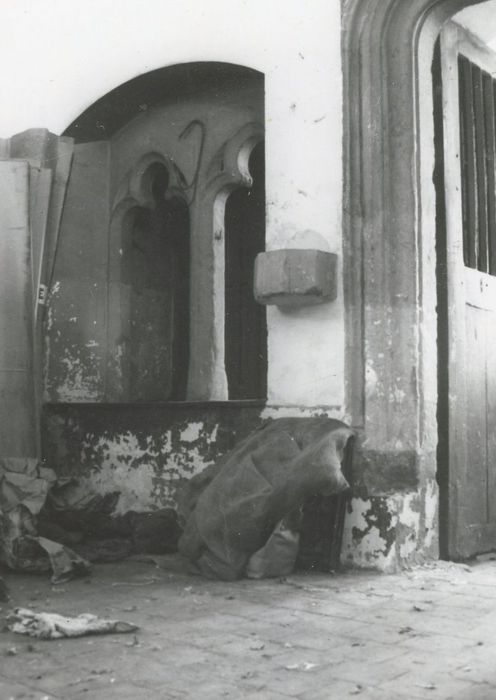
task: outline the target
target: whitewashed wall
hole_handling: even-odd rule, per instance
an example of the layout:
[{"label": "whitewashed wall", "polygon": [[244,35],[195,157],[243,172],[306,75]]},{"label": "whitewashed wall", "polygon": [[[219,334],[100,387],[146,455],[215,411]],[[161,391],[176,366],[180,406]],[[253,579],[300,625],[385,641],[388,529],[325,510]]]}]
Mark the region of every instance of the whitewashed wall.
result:
[{"label": "whitewashed wall", "polygon": [[[256,68],[266,75],[267,248],[314,247],[339,253],[341,259],[342,106],[340,48],[340,0],[188,0],[86,0],[83,4],[58,0],[6,0],[2,5],[2,41],[0,45],[0,73],[3,97],[0,118],[0,135],[5,137],[31,127],[46,127],[59,134],[91,103],[121,83],[156,68],[191,61],[224,61]],[[344,335],[342,286],[340,281],[338,300],[320,307],[285,313],[269,308],[269,404],[301,406],[334,406],[336,414],[343,414],[344,378]]]}]

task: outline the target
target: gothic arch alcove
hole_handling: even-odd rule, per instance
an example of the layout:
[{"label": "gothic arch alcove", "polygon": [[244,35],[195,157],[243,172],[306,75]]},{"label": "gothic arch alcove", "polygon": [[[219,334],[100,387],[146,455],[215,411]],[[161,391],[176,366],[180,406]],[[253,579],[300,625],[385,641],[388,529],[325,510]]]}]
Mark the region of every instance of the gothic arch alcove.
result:
[{"label": "gothic arch alcove", "polygon": [[[51,401],[129,401],[228,400],[224,331],[224,238],[217,236],[218,193],[249,184],[250,174],[242,170],[252,149],[264,136],[264,76],[256,70],[231,64],[202,62],[162,68],[127,82],[95,102],[68,127],[65,134],[76,138],[75,155],[61,230],[50,305],[51,323],[47,328],[46,394]],[[259,207],[259,224],[264,229],[263,207]],[[257,389],[257,398],[265,398],[265,390]],[[264,235],[257,244],[259,250],[264,246]]]},{"label": "gothic arch alcove", "polygon": [[113,293],[108,312],[113,318],[112,328],[119,351],[120,367],[120,390],[117,397],[122,401],[148,401],[185,400],[186,393],[189,347],[189,265],[190,259],[189,212],[185,198],[169,195],[170,176],[167,167],[159,161],[150,163],[143,172],[137,197],[119,205],[111,223],[110,258],[110,279],[113,285]]},{"label": "gothic arch alcove", "polygon": [[[62,219],[46,322],[44,455],[58,469],[83,475],[101,493],[120,491],[120,511],[174,505],[176,487],[229,449],[258,424],[265,402],[266,361],[253,401],[228,393],[225,348],[225,265],[224,206],[232,192],[240,201],[228,204],[227,246],[234,240],[254,244],[241,255],[251,257],[264,246],[265,224],[263,170],[264,109],[264,75],[244,66],[211,62],[201,62],[163,68],[123,84],[91,105],[65,131],[77,141]],[[247,220],[256,221],[257,235],[248,238]],[[249,274],[243,280],[245,295],[249,295]],[[250,213],[250,202],[256,201],[255,213]]]}]

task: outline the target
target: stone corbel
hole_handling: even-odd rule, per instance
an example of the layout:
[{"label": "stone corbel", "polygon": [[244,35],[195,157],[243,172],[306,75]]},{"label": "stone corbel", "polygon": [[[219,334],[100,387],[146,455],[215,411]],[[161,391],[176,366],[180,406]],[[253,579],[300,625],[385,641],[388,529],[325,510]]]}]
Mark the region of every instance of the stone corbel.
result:
[{"label": "stone corbel", "polygon": [[266,305],[275,305],[286,308],[297,308],[316,305],[332,301],[337,297],[337,254],[314,249],[282,249],[259,253],[255,262],[254,285],[254,295],[257,302]]}]

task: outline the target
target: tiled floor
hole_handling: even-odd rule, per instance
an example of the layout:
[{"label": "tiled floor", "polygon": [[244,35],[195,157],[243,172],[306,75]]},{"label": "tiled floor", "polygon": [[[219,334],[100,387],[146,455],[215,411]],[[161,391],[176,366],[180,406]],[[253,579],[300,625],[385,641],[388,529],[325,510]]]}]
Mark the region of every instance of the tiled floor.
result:
[{"label": "tiled floor", "polygon": [[8,632],[0,634],[0,700],[15,698],[135,700],[186,698],[194,700],[244,699],[277,700],[296,698],[303,700],[340,700],[344,698],[411,700],[419,698],[470,700],[496,700],[496,561],[487,561],[468,566],[442,563],[390,576],[356,572],[333,575],[295,575],[281,581],[222,583],[185,575],[162,559],[159,564],[132,562],[97,566],[91,578],[53,587],[46,578],[6,575],[13,601],[3,605],[1,616],[16,605],[66,614],[90,612],[139,624],[139,633],[43,642]]}]

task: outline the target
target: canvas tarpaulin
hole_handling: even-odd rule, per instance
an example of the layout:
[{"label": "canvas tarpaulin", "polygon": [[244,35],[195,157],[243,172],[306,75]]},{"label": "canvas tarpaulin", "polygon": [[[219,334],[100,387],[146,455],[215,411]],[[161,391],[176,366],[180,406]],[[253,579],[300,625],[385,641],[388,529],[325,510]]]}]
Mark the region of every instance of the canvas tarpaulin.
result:
[{"label": "canvas tarpaulin", "polygon": [[180,506],[180,516],[184,523],[184,531],[179,541],[179,551],[194,563],[204,575],[231,581],[246,574],[250,559],[266,545],[278,525],[313,495],[340,493],[349,487],[340,467],[345,450],[354,432],[342,422],[324,417],[311,418],[289,418],[273,420],[247,437],[219,461],[191,479],[184,492]]}]

